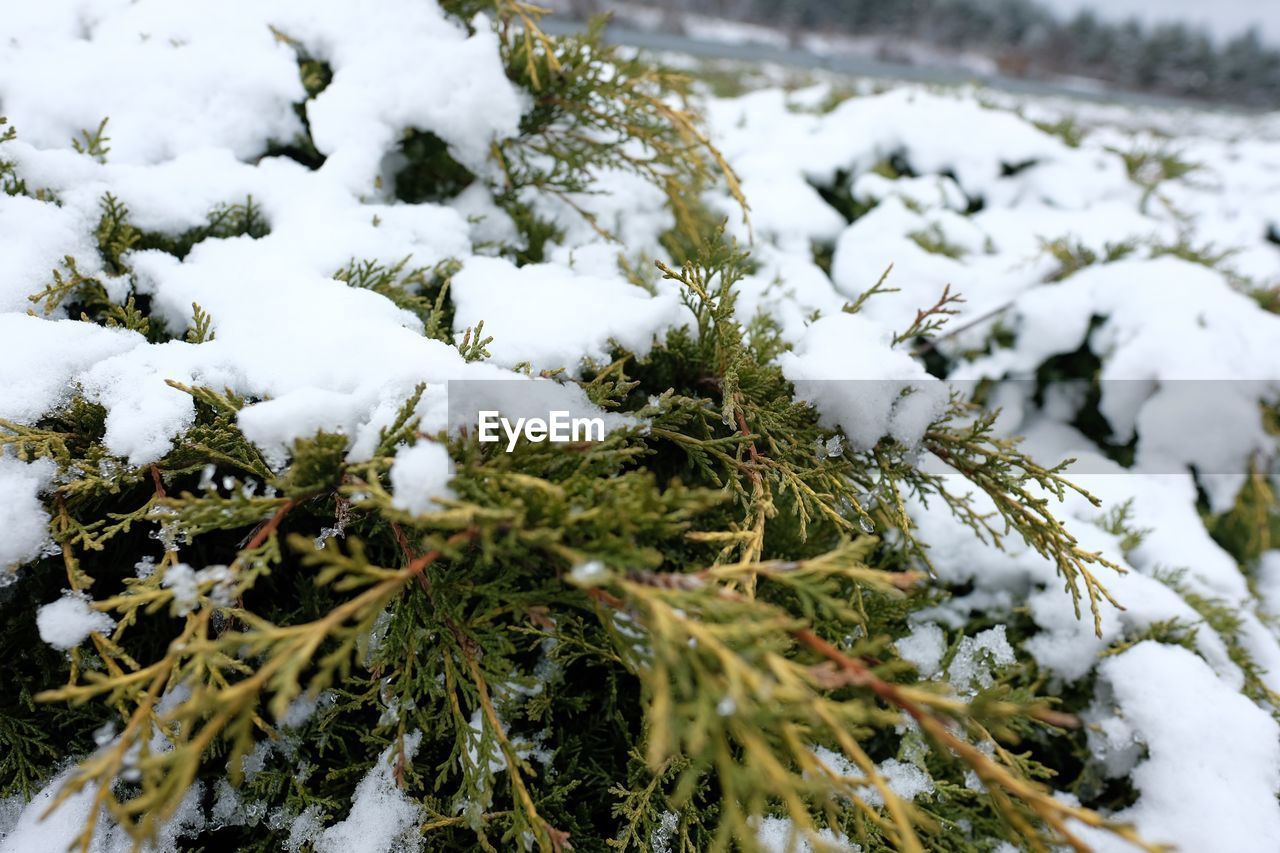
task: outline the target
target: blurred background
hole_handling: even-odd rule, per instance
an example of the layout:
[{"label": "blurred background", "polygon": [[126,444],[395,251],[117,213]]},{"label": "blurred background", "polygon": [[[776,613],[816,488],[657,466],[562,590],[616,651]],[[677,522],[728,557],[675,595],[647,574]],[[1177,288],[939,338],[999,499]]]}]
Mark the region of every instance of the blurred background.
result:
[{"label": "blurred background", "polygon": [[611,14],[610,36],[614,41],[729,58],[771,60],[854,73],[952,82],[966,78],[1085,93],[1129,93],[1270,110],[1280,108],[1280,0],[735,0],[552,0],[547,5],[571,19],[585,20],[602,13]]}]

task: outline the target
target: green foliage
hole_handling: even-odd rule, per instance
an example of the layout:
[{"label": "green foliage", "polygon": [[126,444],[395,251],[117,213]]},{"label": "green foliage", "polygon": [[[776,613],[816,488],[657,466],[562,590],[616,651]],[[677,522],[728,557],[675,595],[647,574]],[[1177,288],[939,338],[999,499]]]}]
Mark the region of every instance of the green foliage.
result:
[{"label": "green foliage", "polygon": [[1087,134],[1086,130],[1080,125],[1074,116],[1068,115],[1054,121],[1041,120],[1033,122],[1034,126],[1044,132],[1059,138],[1070,148],[1078,148]]},{"label": "green foliage", "polygon": [[293,109],[302,126],[302,131],[290,142],[273,141],[268,147],[267,156],[285,156],[312,169],[318,169],[326,159],[315,146],[306,109],[306,102],[315,97],[327,87],[333,76],[332,68],[327,62],[314,58],[302,43],[273,27],[272,34],[278,41],[287,45],[294,51],[299,69],[299,75],[307,97],[303,102],[293,104]]},{"label": "green foliage", "polygon": [[1201,165],[1182,158],[1181,152],[1168,147],[1159,146],[1144,148],[1140,147],[1127,151],[1110,149],[1121,156],[1131,179],[1142,186],[1152,188],[1165,181],[1178,180],[1200,169]]},{"label": "green foliage", "polygon": [[407,162],[395,175],[395,195],[397,199],[411,203],[430,201],[446,201],[458,195],[475,180],[475,176],[449,154],[446,143],[438,136],[429,132],[413,130],[405,133],[400,145],[400,152]]},{"label": "green foliage", "polygon": [[[0,156],[0,189],[10,196],[21,195],[31,195],[24,180],[17,175],[16,167],[14,163]],[[0,145],[13,141],[17,138],[16,129],[8,123],[4,116],[0,116]]]},{"label": "green foliage", "polygon": [[37,633],[34,616],[39,605],[58,596],[67,579],[55,560],[43,559],[33,569],[41,575],[0,589],[0,610],[5,616],[0,622],[0,648],[22,652],[6,654],[0,662],[0,676],[8,687],[0,697],[0,797],[19,795],[29,798],[46,784],[52,768],[63,762],[67,753],[81,753],[93,747],[93,730],[102,723],[102,709],[48,706],[34,702],[29,685],[56,683],[63,675],[66,656],[42,643],[31,643]]},{"label": "green foliage", "polygon": [[128,222],[128,208],[108,191],[99,202],[102,212],[96,233],[99,250],[108,271],[111,275],[121,275],[127,272],[128,268],[123,261],[123,255],[137,246],[142,237],[141,233]]},{"label": "green foliage", "polygon": [[449,259],[439,262],[432,268],[409,268],[410,256],[390,266],[374,261],[351,261],[346,267],[334,274],[334,278],[351,286],[369,290],[384,296],[397,306],[415,314],[422,323],[427,337],[451,343],[449,331],[452,327],[453,307],[447,296],[451,277],[461,268],[457,261]]},{"label": "green foliage", "polygon": [[1201,165],[1184,159],[1181,152],[1166,145],[1139,147],[1126,151],[1113,148],[1108,149],[1122,158],[1130,179],[1143,189],[1141,207],[1144,211],[1152,198],[1156,198],[1169,208],[1169,203],[1159,193],[1160,186],[1167,182],[1181,180],[1201,169]]},{"label": "green foliage", "polygon": [[[1203,621],[1203,626],[1216,633],[1225,646],[1229,659],[1240,669],[1244,680],[1243,693],[1276,714],[1280,696],[1266,685],[1264,678],[1266,671],[1252,656],[1242,635],[1244,622],[1238,607],[1230,602],[1200,593],[1186,580],[1186,570],[1164,571],[1157,578],[1176,591],[1186,603],[1199,614]],[[1190,629],[1192,637],[1197,626],[1193,625]]]},{"label": "green foliage", "polygon": [[1213,269],[1219,268],[1222,264],[1237,254],[1239,250],[1232,249],[1216,250],[1212,244],[1207,244],[1203,246],[1192,245],[1185,237],[1174,243],[1154,245],[1151,250],[1152,257],[1171,256]]},{"label": "green foliage", "polygon": [[967,252],[964,248],[948,241],[940,226],[935,223],[926,228],[911,232],[907,236],[925,251],[954,259],[962,258]]},{"label": "green foliage", "polygon": [[[270,233],[269,224],[260,206],[250,195],[244,201],[232,204],[220,203],[209,212],[206,223],[176,235],[170,235],[152,232],[141,232],[137,242],[137,249],[157,249],[171,254],[180,259],[185,257],[197,243],[210,239],[227,239],[243,236],[258,240]],[[127,217],[127,208],[124,213]]]},{"label": "green foliage", "polygon": [[[647,432],[620,432],[569,452],[553,445],[523,445],[510,455],[461,437],[450,441],[456,499],[417,517],[394,506],[387,481],[397,444],[415,439],[417,394],[407,401],[370,461],[349,463],[345,437],[321,434],[296,444],[288,467],[273,471],[239,433],[234,417],[244,401],[209,389],[185,389],[198,400],[196,423],[169,455],[148,470],[102,467],[100,410],[77,408],[37,428],[5,427],[23,457],[45,456],[80,477],[63,493],[54,527],[74,588],[95,587],[95,604],[119,622],[111,636],[94,636],[94,666],[73,665],[66,686],[43,690],[41,700],[121,712],[117,738],[85,759],[63,794],[134,772],[135,787],[96,787],[96,801],[140,838],[150,834],[196,780],[228,776],[242,791],[292,815],[308,807],[335,816],[373,756],[422,731],[423,751],[400,768],[405,787],[424,800],[438,847],[507,846],[522,837],[545,849],[645,842],[676,814],[675,832],[695,848],[754,847],[753,815],[782,812],[806,835],[833,828],[868,845],[918,849],[947,837],[943,804],[909,803],[894,796],[874,765],[902,747],[895,729],[906,712],[940,755],[928,765],[941,790],[960,791],[966,771],[977,773],[987,788],[960,798],[980,824],[1009,839],[1065,839],[1072,818],[1102,826],[1100,817],[1050,798],[1028,760],[991,743],[1015,741],[1033,719],[1059,721],[1035,695],[997,688],[966,700],[915,679],[886,641],[902,631],[922,574],[901,569],[906,552],[922,555],[901,505],[906,491],[937,494],[986,537],[1005,533],[885,444],[868,454],[814,455],[813,445],[831,438],[772,364],[781,344],[768,322],[745,329],[735,320],[735,284],[749,266],[744,253],[720,239],[700,262],[661,271],[683,287],[696,328],[675,333],[643,363],[626,356],[582,380],[593,401],[650,419]],[[1060,563],[1066,581],[1097,599],[1092,563],[1023,484],[1028,477],[1053,493],[1066,487],[1056,470],[1039,469],[979,420],[968,426],[942,422],[929,432],[927,446],[994,498],[1007,526]],[[325,697],[323,750],[304,734],[301,749],[322,767],[345,755],[354,770],[286,782],[270,772],[241,781],[242,756],[271,749],[297,700]],[[164,544],[162,556],[135,577],[111,555],[142,552],[150,534]],[[814,756],[819,745],[841,754],[862,776],[846,777]],[[896,547],[864,532],[870,526],[898,530]],[[151,750],[152,726],[166,733],[172,749]]]},{"label": "green foliage", "polygon": [[526,193],[545,195],[567,205],[604,236],[612,236],[614,223],[600,222],[582,203],[594,191],[598,175],[612,169],[639,175],[665,191],[679,232],[697,234],[697,209],[689,203],[701,189],[721,179],[745,211],[747,205],[732,169],[699,128],[698,118],[689,105],[690,78],[626,56],[601,42],[604,19],[596,20],[585,34],[552,39],[536,26],[541,10],[520,0],[445,3],[445,8],[466,21],[477,6],[492,6],[508,76],[533,96],[533,107],[523,116],[519,136],[495,143],[494,154],[504,177],[494,196],[526,235],[527,250],[536,257],[547,225],[533,213]]},{"label": "green foliage", "polygon": [[492,336],[483,337],[483,321],[480,321],[476,326],[467,328],[457,343],[457,348],[467,362],[482,360],[489,357],[490,353],[486,348],[493,340]]},{"label": "green foliage", "polygon": [[1269,287],[1253,287],[1248,290],[1249,295],[1264,309],[1274,314],[1280,314],[1280,285]]},{"label": "green foliage", "polygon": [[212,317],[196,303],[192,303],[192,322],[186,332],[185,339],[188,343],[198,344],[213,340],[215,336]]},{"label": "green foliage", "polygon": [[106,163],[106,156],[111,148],[105,144],[111,140],[105,134],[108,118],[104,117],[94,131],[82,129],[79,138],[73,138],[71,145],[76,152],[93,158],[102,163]]},{"label": "green foliage", "polygon": [[[101,214],[95,233],[103,273],[89,274],[80,270],[82,261],[71,255],[64,257],[60,269],[51,270],[52,282],[28,298],[48,317],[63,309],[70,316],[109,327],[123,328],[137,332],[153,342],[173,339],[163,320],[150,313],[150,296],[138,291],[126,257],[134,249],[159,249],[183,258],[196,243],[206,239],[248,236],[256,239],[266,235],[269,230],[260,208],[250,196],[243,204],[217,205],[210,213],[207,223],[175,237],[141,231],[129,222],[129,208],[108,191],[100,201]],[[212,318],[198,306],[193,305],[193,321],[185,336],[188,341],[197,343],[212,339]],[[123,304],[112,296],[113,292],[124,294]]]},{"label": "green foliage", "polygon": [[[297,442],[283,465],[268,459],[241,433],[236,415],[250,402],[227,390],[169,383],[193,399],[195,419],[161,460],[134,468],[104,448],[105,410],[73,394],[64,407],[31,426],[0,421],[0,445],[19,459],[49,459],[58,470],[47,504],[58,553],[24,569],[22,617],[0,626],[5,790],[27,793],[50,778],[68,746],[82,757],[57,802],[81,790],[140,843],[152,837],[197,782],[239,808],[240,817],[196,840],[212,848],[277,850],[298,814],[336,821],[380,754],[391,756],[396,784],[425,810],[421,830],[430,849],[642,849],[661,837],[685,849],[757,849],[757,820],[782,814],[815,846],[826,828],[873,849],[964,849],[965,831],[1041,850],[1076,841],[1076,821],[1137,841],[1130,830],[1053,796],[1037,755],[1075,723],[1012,671],[969,696],[922,677],[895,652],[912,612],[939,599],[927,586],[928,551],[906,512],[907,497],[941,501],[978,536],[998,544],[1014,534],[1057,566],[1064,585],[1097,614],[1109,596],[1096,573],[1117,567],[1083,549],[1051,509],[1071,488],[1060,467],[1042,468],[957,399],[926,433],[922,448],[966,478],[968,492],[917,467],[913,450],[888,439],[855,453],[800,400],[776,364],[786,345],[771,317],[739,321],[736,287],[754,263],[685,198],[718,179],[737,187],[687,112],[670,106],[684,82],[601,49],[597,32],[555,41],[538,30],[532,6],[500,0],[446,4],[457,15],[492,9],[509,73],[536,101],[520,136],[494,148],[508,183],[497,192],[530,243],[504,249],[527,261],[541,250],[526,189],[574,203],[602,169],[627,168],[662,186],[673,199],[680,262],[656,270],[679,288],[694,323],[671,333],[642,360],[621,349],[576,381],[593,403],[647,423],[582,445],[518,444],[511,454],[466,435],[423,435],[416,415],[424,387],[407,398],[368,459],[350,459],[348,437],[321,432]],[[160,338],[163,331],[139,293],[115,305],[107,286],[129,281],[129,251],[149,247],[183,257],[199,240],[266,235],[268,225],[253,200],[214,210],[207,225],[173,237],[136,231],[123,204],[107,196],[97,234],[104,275],[84,275],[71,257],[33,302]],[[354,259],[334,276],[415,313],[429,336],[450,341],[449,262],[424,270]],[[64,588],[93,592],[92,609],[112,615],[116,627],[63,656],[44,648],[28,655],[35,606]],[[390,472],[401,447],[442,441],[455,465],[450,497],[423,514],[406,511],[392,496]],[[895,795],[877,765],[893,756],[927,769],[936,791],[914,802]],[[459,177],[430,140],[412,176],[447,195]],[[948,290],[899,337],[899,344],[935,333],[956,300]],[[482,323],[456,341],[468,362],[490,357]],[[215,320],[195,304],[187,341],[210,341]],[[301,59],[309,93],[326,81],[324,69]],[[76,843],[90,850],[97,819],[90,819]],[[970,490],[989,496],[996,514],[980,512]]]},{"label": "green foliage", "polygon": [[1185,235],[1175,242],[1169,243],[1157,243],[1151,247],[1151,258],[1170,256],[1220,272],[1233,286],[1248,292],[1251,284],[1249,280],[1235,271],[1228,262],[1239,253],[1238,249],[1218,249],[1211,243],[1200,245],[1193,244]]},{"label": "green foliage", "polygon": [[1206,526],[1214,540],[1231,554],[1244,567],[1255,567],[1261,555],[1280,546],[1280,505],[1272,483],[1256,464],[1251,466],[1246,481],[1238,494],[1234,505],[1228,512],[1206,518]]},{"label": "green foliage", "polygon": [[1112,507],[1107,513],[1098,520],[1099,527],[1118,538],[1121,551],[1127,556],[1138,547],[1151,531],[1144,528],[1137,528],[1132,525],[1133,499],[1130,499]]},{"label": "green foliage", "polygon": [[45,317],[50,315],[66,302],[71,301],[93,307],[107,309],[112,304],[102,283],[97,277],[86,275],[80,271],[77,260],[69,255],[64,257],[62,264],[66,274],[57,269],[52,270],[53,281],[39,292],[29,297],[30,301],[40,306]]},{"label": "green foliage", "polygon": [[1066,236],[1052,241],[1041,240],[1041,250],[1052,256],[1059,265],[1058,269],[1046,279],[1050,282],[1061,282],[1082,269],[1097,263],[1112,263],[1130,256],[1137,250],[1137,243],[1133,241],[1125,241],[1118,243],[1106,243],[1101,255],[1078,240]]},{"label": "green foliage", "polygon": [[815,185],[816,190],[826,203],[843,216],[850,223],[860,218],[872,208],[875,204],[869,204],[855,199],[852,194],[852,177],[845,169],[837,170],[833,183],[829,186]]}]

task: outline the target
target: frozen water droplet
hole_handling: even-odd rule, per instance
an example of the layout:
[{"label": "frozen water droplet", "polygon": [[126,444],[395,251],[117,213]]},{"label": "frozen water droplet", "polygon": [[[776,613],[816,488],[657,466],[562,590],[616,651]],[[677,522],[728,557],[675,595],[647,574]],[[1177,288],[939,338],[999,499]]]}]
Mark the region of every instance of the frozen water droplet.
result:
[{"label": "frozen water droplet", "polygon": [[875,531],[875,525],[867,516],[863,515],[859,517],[859,525],[865,533],[871,533]]}]

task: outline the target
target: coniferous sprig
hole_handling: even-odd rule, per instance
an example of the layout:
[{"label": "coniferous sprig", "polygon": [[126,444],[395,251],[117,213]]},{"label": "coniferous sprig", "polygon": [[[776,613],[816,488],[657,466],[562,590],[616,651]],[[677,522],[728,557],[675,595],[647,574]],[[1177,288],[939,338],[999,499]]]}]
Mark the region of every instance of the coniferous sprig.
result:
[{"label": "coniferous sprig", "polygon": [[[16,167],[13,162],[0,157],[0,190],[11,196],[29,194],[25,181],[17,175]],[[0,145],[15,140],[17,136],[16,128],[9,124],[4,116],[0,116]]]},{"label": "coniferous sprig", "polygon": [[[756,849],[755,820],[779,802],[800,836],[822,850],[826,845],[817,830],[835,828],[860,843],[916,851],[926,849],[922,837],[939,830],[893,791],[864,747],[877,730],[911,722],[940,750],[955,757],[982,781],[1008,826],[1024,829],[1016,840],[1039,850],[1064,841],[1079,849],[1087,849],[1071,828],[1072,821],[1109,828],[1143,847],[1133,832],[1054,798],[1049,790],[1022,777],[1021,768],[999,747],[989,754],[956,730],[991,746],[990,730],[1010,735],[1009,720],[1018,717],[1039,718],[1052,726],[1071,722],[1042,704],[1022,705],[1000,698],[999,691],[965,702],[935,687],[897,684],[889,673],[902,669],[883,660],[884,644],[867,638],[844,649],[818,635],[809,621],[820,615],[849,627],[865,624],[865,617],[844,594],[851,579],[867,593],[896,594],[919,580],[907,574],[877,572],[864,564],[875,540],[866,540],[807,561],[741,564],[672,575],[594,572],[580,580],[602,604],[634,619],[647,629],[649,644],[636,648],[632,634],[619,635],[622,654],[630,657],[650,691],[647,761],[657,777],[677,765],[667,802],[681,813],[713,778],[722,791],[718,825],[706,828],[715,849]],[[763,595],[773,583],[804,599],[808,620],[771,601],[734,591],[746,574],[764,580]],[[817,751],[821,747],[843,756],[835,767]],[[873,794],[883,807],[871,806]]]},{"label": "coniferous sprig", "polygon": [[[1097,505],[1098,501],[1062,476],[1070,460],[1048,469],[1018,451],[1014,441],[993,436],[994,413],[982,414],[963,427],[957,425],[967,412],[957,400],[925,436],[924,447],[989,496],[994,503],[1003,527],[973,509],[970,497],[948,491],[944,479],[895,460],[911,449],[896,447],[885,441],[870,454],[816,468],[811,463],[813,444],[825,438],[812,427],[804,429],[805,417],[783,416],[797,405],[778,368],[745,345],[743,330],[734,315],[733,285],[744,275],[743,254],[729,245],[709,251],[703,267],[689,262],[680,273],[663,266],[663,273],[685,287],[686,303],[698,321],[697,362],[715,366],[699,383],[719,394],[723,422],[738,429],[740,441],[733,457],[713,443],[697,442],[685,434],[655,426],[656,434],[678,441],[704,468],[717,458],[728,469],[726,478],[750,510],[745,531],[730,544],[743,544],[744,562],[759,559],[766,521],[775,513],[775,496],[786,490],[794,500],[802,536],[812,515],[825,515],[839,526],[852,531],[854,518],[873,524],[864,494],[883,491],[883,515],[913,543],[904,495],[936,493],[978,534],[999,544],[1001,537],[1014,530],[1042,555],[1053,560],[1078,606],[1082,592],[1088,599],[1097,630],[1101,631],[1101,605],[1117,606],[1091,567],[1120,568],[1095,553],[1084,551],[1048,508],[1050,497],[1061,501],[1069,488]],[[931,313],[922,310],[913,329],[926,328]],[[875,469],[893,475],[870,478]],[[915,547],[916,556],[927,559],[923,548]],[[714,435],[703,417],[703,433]],[[1031,484],[1044,492],[1043,497],[1032,493]],[[847,506],[851,511],[841,515],[839,506]],[[938,306],[947,305],[946,293]]]},{"label": "coniferous sprig", "polygon": [[354,259],[343,269],[334,274],[334,278],[353,286],[379,293],[399,307],[412,312],[421,320],[427,337],[449,343],[453,342],[449,334],[452,324],[452,306],[448,298],[448,290],[451,278],[461,268],[457,260],[449,259],[441,261],[431,268],[408,268],[412,257],[406,257],[396,263],[389,265],[370,260],[358,261]]},{"label": "coniferous sprig", "polygon": [[111,150],[107,144],[111,138],[106,135],[106,127],[110,118],[104,117],[93,131],[82,129],[78,138],[73,138],[71,142],[72,147],[76,152],[93,158],[102,163],[106,163],[106,156]]},{"label": "coniferous sprig", "polygon": [[[243,202],[217,204],[209,212],[205,223],[175,235],[150,232],[139,232],[137,247],[143,249],[158,249],[183,259],[197,243],[210,239],[226,239],[243,235],[257,240],[270,232],[270,226],[260,206],[250,194]],[[127,216],[126,208],[122,215]]]},{"label": "coniferous sprig", "polygon": [[[79,767],[62,796],[84,789],[138,840],[150,838],[199,780],[261,799],[286,821],[307,808],[335,821],[378,754],[392,755],[397,783],[424,808],[427,844],[440,849],[646,847],[661,829],[690,849],[756,845],[754,830],[766,815],[785,814],[811,843],[827,828],[874,849],[931,846],[947,838],[944,821],[968,820],[988,834],[1036,847],[1072,841],[1070,820],[1132,834],[1052,798],[1037,781],[1044,768],[1004,746],[1032,731],[1047,739],[1071,720],[1007,679],[968,698],[919,677],[894,651],[912,609],[932,600],[904,497],[933,491],[992,539],[1006,531],[915,468],[909,450],[886,440],[867,454],[817,452],[838,437],[801,401],[775,363],[787,344],[769,318],[738,321],[735,286],[753,263],[683,201],[715,179],[737,186],[678,99],[684,82],[600,48],[597,30],[580,39],[552,39],[537,28],[537,10],[515,0],[495,0],[508,74],[535,97],[523,134],[494,151],[510,182],[498,192],[529,239],[551,232],[533,220],[524,190],[545,192],[573,204],[603,169],[629,169],[667,190],[676,217],[680,261],[659,271],[680,284],[695,324],[670,334],[642,361],[623,351],[580,383],[594,403],[649,422],[584,446],[522,445],[508,455],[463,436],[421,436],[415,414],[423,389],[408,398],[368,460],[348,461],[346,436],[319,434],[296,443],[287,465],[270,464],[238,428],[237,415],[250,401],[224,390],[170,384],[194,398],[195,422],[154,465],[134,469],[104,450],[104,409],[78,398],[33,427],[0,423],[0,440],[23,459],[51,458],[59,469],[49,507],[60,557],[43,565],[116,623],[71,654],[67,668],[23,675],[22,687],[117,728]],[[1095,556],[1081,552],[1040,493],[1065,494],[1060,469],[1042,469],[956,412],[930,429],[925,445],[993,497],[1007,528],[1025,536],[1099,607]],[[131,232],[124,206],[106,200],[98,237],[105,267],[125,275],[130,248],[159,248],[181,257],[201,238],[264,234],[267,224],[251,198],[178,237]],[[417,313],[431,337],[449,338],[448,265],[432,271],[354,262],[337,276]],[[445,441],[456,468],[450,495],[432,512],[412,513],[396,503],[389,475],[400,447],[420,441]],[[949,799],[913,804],[894,794],[878,764],[927,742],[932,751],[918,759]],[[285,745],[307,755],[323,773],[245,775],[245,758]],[[281,839],[265,826],[226,832],[264,850]],[[468,360],[488,358],[481,326],[459,342]],[[320,706],[301,741],[287,735],[298,708]],[[27,775],[53,770],[38,745],[23,753]],[[85,281],[48,297],[84,303],[97,292]],[[110,323],[114,309],[151,319],[141,299],[85,318]],[[189,336],[207,341],[213,324],[197,307]],[[455,14],[478,11],[480,2],[452,2]],[[79,839],[89,848],[96,811]]]},{"label": "coniferous sprig", "polygon": [[56,269],[52,270],[53,281],[39,292],[28,297],[31,302],[39,306],[45,316],[49,316],[66,302],[73,301],[98,309],[105,309],[112,305],[105,288],[99,278],[81,273],[77,260],[69,255],[64,257],[62,264],[66,273]]},{"label": "coniferous sprig", "polygon": [[533,108],[524,117],[518,137],[496,143],[494,154],[506,177],[497,197],[518,222],[527,222],[533,217],[522,194],[527,189],[553,196],[583,216],[599,232],[608,236],[615,223],[599,222],[578,199],[593,192],[599,174],[614,169],[637,174],[665,192],[676,220],[676,231],[697,235],[701,211],[688,200],[697,197],[697,189],[721,180],[745,212],[747,204],[732,168],[703,132],[689,101],[690,78],[624,56],[601,41],[604,19],[596,20],[583,35],[549,38],[537,24],[545,10],[520,0],[491,0],[485,3],[447,2],[444,7],[467,21],[482,6],[492,7],[509,76],[533,96]]},{"label": "coniferous sprig", "polygon": [[121,275],[129,270],[123,262],[123,255],[137,245],[143,235],[128,222],[128,208],[108,191],[99,202],[102,212],[96,234],[99,249],[108,270],[113,275]]},{"label": "coniferous sprig", "polygon": [[1078,618],[1082,593],[1087,598],[1097,634],[1101,636],[1101,609],[1104,603],[1123,610],[1092,570],[1098,567],[1121,573],[1123,569],[1097,552],[1085,551],[1051,510],[1050,498],[1062,501],[1070,489],[1097,507],[1101,501],[1071,482],[1062,474],[1074,460],[1066,460],[1048,469],[1017,450],[1017,440],[995,437],[993,427],[998,412],[983,413],[964,428],[942,424],[925,433],[925,447],[990,498],[999,516],[1000,523],[974,510],[970,497],[949,491],[942,476],[920,475],[926,492],[936,492],[977,535],[1000,545],[1002,537],[1014,531],[1042,556],[1052,560],[1071,594]]}]

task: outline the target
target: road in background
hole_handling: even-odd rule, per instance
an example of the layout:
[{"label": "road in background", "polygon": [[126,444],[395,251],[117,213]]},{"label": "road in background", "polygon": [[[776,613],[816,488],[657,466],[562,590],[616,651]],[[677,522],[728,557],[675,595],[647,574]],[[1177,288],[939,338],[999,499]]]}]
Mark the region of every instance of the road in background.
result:
[{"label": "road in background", "polygon": [[[887,62],[853,55],[824,55],[797,48],[783,48],[755,43],[738,43],[710,41],[672,33],[643,30],[611,23],[603,30],[606,43],[630,46],[651,51],[686,54],[704,59],[776,64],[793,68],[821,70],[849,76],[949,85],[979,84],[1014,94],[1063,97],[1117,105],[1174,109],[1213,110],[1232,113],[1249,113],[1244,108],[1158,95],[1106,88],[1103,84],[1072,85],[1068,82],[1019,78],[996,74],[984,74],[957,67],[914,65]],[[541,27],[550,34],[563,35],[581,31],[587,24],[563,16],[553,15],[542,19]]]}]

